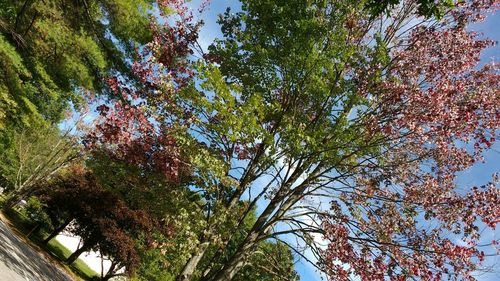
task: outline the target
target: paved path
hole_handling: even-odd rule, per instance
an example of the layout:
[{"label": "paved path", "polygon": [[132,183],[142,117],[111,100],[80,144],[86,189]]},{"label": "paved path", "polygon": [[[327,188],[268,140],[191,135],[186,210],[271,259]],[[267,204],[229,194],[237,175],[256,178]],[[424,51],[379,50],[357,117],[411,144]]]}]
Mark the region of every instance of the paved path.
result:
[{"label": "paved path", "polygon": [[43,257],[17,237],[4,222],[0,220],[0,281],[73,281],[68,275],[64,273],[49,262]]}]

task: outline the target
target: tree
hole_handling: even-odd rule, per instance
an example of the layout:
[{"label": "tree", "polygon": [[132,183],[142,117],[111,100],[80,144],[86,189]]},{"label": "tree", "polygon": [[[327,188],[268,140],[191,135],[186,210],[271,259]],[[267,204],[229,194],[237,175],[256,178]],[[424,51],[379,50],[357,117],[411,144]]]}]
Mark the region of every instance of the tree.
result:
[{"label": "tree", "polygon": [[8,107],[2,109],[4,118],[8,117],[7,122],[28,125],[34,121],[59,122],[69,101],[78,102],[82,91],[92,91],[101,89],[104,84],[102,80],[111,73],[120,72],[125,76],[129,71],[125,60],[133,55],[138,44],[144,43],[150,40],[148,11],[152,9],[151,1],[143,0],[76,1],[13,1],[7,0],[1,2],[0,23],[0,57],[3,66],[0,87],[3,101],[7,101]]},{"label": "tree", "polygon": [[[236,275],[232,280],[272,280],[276,281],[281,280],[286,280],[291,281],[300,279],[294,268],[294,258],[291,251],[286,244],[280,242],[266,241],[261,241],[257,246],[254,252],[252,252],[248,258],[248,262]],[[205,271],[215,271],[214,269],[223,267],[237,250],[240,243],[242,243],[248,233],[256,221],[257,217],[255,207],[244,218],[243,224],[236,229],[232,230],[233,234],[231,241],[225,245],[223,250],[216,245],[211,245],[206,252],[214,254],[205,255],[206,258],[210,257],[210,259],[201,261],[201,268],[206,268]],[[246,202],[240,202],[240,210],[245,212]],[[212,253],[217,251],[220,253]],[[204,278],[211,278],[209,276]]]},{"label": "tree", "polygon": [[233,280],[253,280],[258,281],[270,280],[277,281],[282,280],[290,281],[299,280],[299,276],[294,269],[294,261],[292,253],[288,246],[279,242],[276,243],[268,241],[263,241],[257,248],[249,259],[248,264],[240,270]]},{"label": "tree", "polygon": [[3,150],[0,155],[3,160],[0,163],[0,181],[5,186],[8,193],[8,198],[3,204],[2,208],[10,208],[19,202],[20,200],[28,198],[37,189],[37,185],[49,180],[61,170],[66,167],[79,156],[78,146],[75,140],[67,134],[62,135],[58,129],[50,127],[24,129],[13,134],[13,142],[8,149]]},{"label": "tree", "polygon": [[[135,48],[151,39],[148,13],[152,8],[152,1],[144,0],[72,1],[44,1],[30,0],[18,1],[6,0],[0,2],[0,62],[2,66],[0,70],[0,145],[3,180],[12,191],[20,188],[19,183],[4,171],[15,169],[7,166],[19,162],[19,149],[26,149],[19,147],[19,139],[28,134],[30,142],[35,146],[40,142],[49,145],[44,138],[46,133],[52,140],[56,134],[56,128],[73,106],[78,110],[84,107],[85,96],[90,92],[102,94],[108,92],[104,78],[112,74],[117,75],[133,83],[128,60],[135,56]],[[46,146],[43,155],[52,160],[49,152],[61,150],[57,141],[52,143],[55,147]],[[39,180],[37,175],[23,175],[23,179]],[[41,154],[31,156],[38,159]],[[29,172],[25,168],[22,173]]]},{"label": "tree", "polygon": [[[146,280],[150,281],[159,280],[175,280],[181,269],[183,264],[186,260],[185,253],[189,248],[179,246],[184,244],[182,234],[184,230],[176,225],[172,237],[166,237],[159,235],[155,235],[154,241],[155,247],[146,248],[141,251],[141,264],[138,269],[134,280]],[[263,241],[252,255],[248,265],[243,268],[233,280],[297,280],[298,276],[294,269],[294,259],[290,250],[285,244],[268,241]],[[239,242],[244,239],[247,232],[252,225],[256,218],[255,209],[245,219],[244,228],[236,230],[235,238],[233,242],[227,246],[227,252],[231,253],[235,251]],[[217,260],[211,259],[206,259],[201,261],[207,268],[212,267],[221,267],[229,256],[226,254]],[[196,226],[196,222],[193,221],[189,223],[182,223],[182,228],[200,229]],[[208,251],[217,251],[218,247],[212,246]]]},{"label": "tree", "polygon": [[[144,162],[139,143],[134,142],[131,150],[116,149],[124,146],[111,147],[92,145],[92,150],[88,151],[84,166],[73,167],[45,185],[36,189],[54,226],[54,231],[43,241],[48,242],[63,230],[84,237],[82,247],[70,257],[68,263],[75,259],[83,252],[90,249],[98,250],[112,262],[112,267],[103,278],[110,278],[116,275],[118,270],[125,267],[129,275],[154,276],[175,271],[182,263],[192,243],[189,242],[202,218],[196,219],[192,212],[200,197],[195,193],[182,188],[182,177],[168,178],[162,169],[156,169],[154,165],[142,165]],[[139,222],[130,221],[124,225],[122,220],[114,221],[115,211],[124,217],[138,212],[148,216],[138,218],[144,223],[148,222],[149,227],[145,229],[131,225]],[[168,270],[162,266],[157,271],[149,272],[154,266],[154,253],[167,251],[170,255],[162,261],[170,261]],[[175,233],[175,244],[172,240],[173,233]],[[188,217],[194,221],[187,221]],[[172,189],[174,183],[176,188]]]},{"label": "tree", "polygon": [[[174,280],[173,276],[183,264],[192,248],[192,242],[204,224],[203,216],[198,210],[197,206],[200,202],[200,196],[186,187],[185,174],[170,173],[170,169],[165,170],[169,158],[163,158],[162,166],[155,166],[155,158],[146,151],[142,150],[143,146],[137,140],[132,142],[131,149],[117,149],[93,146],[91,157],[86,164],[100,180],[104,188],[120,196],[128,206],[146,211],[154,223],[152,229],[146,232],[142,232],[133,237],[138,250],[141,261],[134,276],[137,280]],[[127,147],[125,143],[120,143],[116,148],[123,148]],[[152,160],[148,163],[143,162],[146,155]]]},{"label": "tree", "polygon": [[[176,1],[162,1],[180,10],[176,16],[157,28],[152,41],[142,49],[142,58],[134,64],[134,70],[145,86],[141,88],[130,87],[114,79],[109,82],[125,98],[111,107],[101,106],[102,124],[93,139],[131,143],[144,139],[152,140],[140,151],[179,151],[189,151],[187,160],[166,163],[184,163],[191,171],[191,188],[202,196],[204,203],[196,214],[203,213],[206,221],[183,268],[177,276],[177,280],[233,280],[250,261],[262,241],[279,240],[307,260],[299,248],[305,245],[318,257],[320,267],[332,279],[346,280],[353,274],[363,279],[468,277],[485,255],[477,245],[480,226],[495,227],[499,216],[499,193],[494,179],[484,187],[460,192],[454,180],[457,174],[481,159],[481,154],[494,142],[499,124],[498,105],[499,74],[492,64],[476,70],[481,51],[493,43],[465,29],[467,24],[480,20],[495,1],[467,1],[445,12],[441,19],[417,19],[418,7],[413,1],[406,1],[382,17],[373,17],[366,8],[370,1],[257,1],[245,0],[239,13],[226,12],[219,20],[224,38],[214,42],[201,60],[192,56],[198,26]],[[233,229],[242,229],[247,216],[257,204],[265,204],[241,240]],[[315,241],[319,236],[331,243],[322,250]],[[456,245],[450,237],[468,240],[468,246]],[[169,166],[169,174],[176,174],[179,166]],[[287,240],[291,235],[301,242],[293,244]],[[158,141],[168,136],[168,145]],[[219,266],[208,261],[225,261]],[[332,202],[326,209],[321,202]]]},{"label": "tree", "polygon": [[[427,17],[442,17],[444,13],[455,5],[456,5],[461,1],[445,0],[436,1],[426,0],[420,0],[416,1],[413,1],[417,3],[417,10],[420,15]],[[366,8],[371,12],[373,16],[378,16],[386,14],[388,12],[403,1],[395,0],[383,0],[381,1],[371,0],[366,2]]]},{"label": "tree", "polygon": [[47,214],[58,214],[53,224],[59,226],[45,241],[47,242],[63,229],[82,238],[83,244],[65,261],[69,264],[73,263],[82,253],[91,250],[99,251],[103,255],[109,258],[112,263],[110,269],[102,279],[107,280],[117,275],[118,269],[125,268],[125,274],[132,275],[139,264],[140,259],[135,242],[135,238],[152,230],[154,223],[147,211],[143,210],[130,208],[125,201],[111,191],[105,189],[92,173],[77,167],[72,169],[66,174],[50,182],[51,188],[45,188],[45,193],[38,196],[47,207]]}]

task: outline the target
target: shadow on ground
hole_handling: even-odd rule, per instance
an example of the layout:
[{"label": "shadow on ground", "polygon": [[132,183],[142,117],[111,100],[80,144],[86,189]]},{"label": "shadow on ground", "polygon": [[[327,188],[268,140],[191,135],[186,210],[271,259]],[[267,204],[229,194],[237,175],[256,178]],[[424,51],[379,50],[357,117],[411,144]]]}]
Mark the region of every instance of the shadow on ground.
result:
[{"label": "shadow on ground", "polygon": [[69,276],[57,268],[29,246],[14,235],[8,226],[2,221],[0,221],[0,280],[19,281],[73,281]]}]

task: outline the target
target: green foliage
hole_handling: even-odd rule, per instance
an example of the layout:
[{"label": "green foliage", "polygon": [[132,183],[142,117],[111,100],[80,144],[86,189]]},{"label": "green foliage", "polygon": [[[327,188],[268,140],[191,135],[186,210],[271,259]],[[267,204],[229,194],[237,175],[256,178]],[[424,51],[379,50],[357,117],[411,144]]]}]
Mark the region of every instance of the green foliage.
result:
[{"label": "green foliage", "polygon": [[[294,258],[288,246],[280,242],[274,242],[270,240],[266,240],[258,243],[255,249],[250,253],[248,262],[237,274],[233,280],[242,281],[274,281],[285,280],[289,281],[298,280],[298,275],[294,269]],[[217,269],[228,263],[255,223],[257,218],[256,210],[253,207],[245,216],[242,223],[238,226],[230,221],[226,221],[224,225],[219,230],[222,237],[231,237],[227,244],[211,245],[207,251],[199,267],[201,271],[208,269]],[[240,202],[240,210],[243,211],[247,206],[247,202]],[[198,277],[202,272],[198,272]]]},{"label": "green foliage", "polygon": [[[427,17],[432,17],[441,18],[446,10],[454,6],[454,0],[437,0],[439,1],[431,0],[419,0],[415,2],[418,4],[418,11],[420,15]],[[388,12],[392,8],[397,5],[404,1],[400,0],[370,0],[366,2],[366,6],[374,16],[378,16]]]},{"label": "green foliage", "polygon": [[109,13],[109,30],[118,38],[119,38],[130,47],[136,47],[133,42],[138,42],[143,43],[151,40],[151,35],[149,32],[150,18],[148,14],[151,13],[151,0],[137,0],[133,1],[129,0],[108,0],[103,3],[107,12]]},{"label": "green foliage", "polygon": [[[131,279],[133,281],[175,281],[175,272],[177,272],[184,261],[184,259],[179,260],[178,257],[183,254],[175,251],[175,249],[168,249],[168,251],[163,247],[167,243],[171,243],[174,241],[168,241],[162,234],[153,234],[154,236],[156,247],[151,248],[147,247],[145,239],[140,239],[137,241],[140,249],[141,263],[135,274]],[[175,254],[178,254],[176,259]]]},{"label": "green foliage", "polygon": [[170,192],[171,198],[163,201],[165,205],[169,205],[170,209],[163,213],[163,224],[168,227],[169,231],[165,233],[154,231],[145,237],[139,237],[136,242],[138,245],[141,262],[137,270],[133,280],[150,281],[159,280],[176,280],[177,275],[185,264],[194,248],[198,247],[197,242],[199,236],[206,224],[203,213],[201,213],[197,205],[200,204],[199,199],[195,196],[191,196],[191,200],[185,200],[190,197],[176,192]]},{"label": "green foliage", "polygon": [[7,123],[12,123],[15,116],[20,117],[20,122],[24,124],[31,124],[40,122],[41,117],[36,110],[33,113],[33,107],[31,102],[25,98],[25,93],[29,93],[31,87],[24,84],[22,78],[26,80],[32,78],[30,73],[25,66],[21,57],[10,43],[6,41],[4,36],[0,34],[0,61],[2,68],[0,71],[0,130],[5,130]]},{"label": "green foliage", "polygon": [[36,197],[32,196],[28,198],[26,207],[25,208],[28,219],[29,218],[34,222],[40,225],[41,226],[40,230],[45,231],[47,231],[53,227],[50,220],[49,216],[45,213],[44,209],[45,207],[43,203]]},{"label": "green foliage", "polygon": [[[54,174],[63,168],[73,160],[78,154],[76,143],[70,137],[62,135],[60,131],[56,128],[48,127],[38,127],[2,135],[3,141],[0,145],[1,148],[0,153],[0,179],[7,191],[28,194],[32,192],[31,187],[43,181],[49,180]],[[8,143],[11,145],[1,147],[4,143]]]},{"label": "green foliage", "polygon": [[[33,1],[29,0],[21,1],[1,0],[0,5],[0,57],[3,67],[0,78],[1,99],[17,104],[17,112],[11,112],[9,122],[18,122],[22,119],[22,124],[27,125],[33,120],[23,120],[23,115],[42,116],[48,123],[58,122],[62,117],[61,113],[66,109],[69,101],[78,102],[81,90],[99,91],[103,85],[103,78],[113,72],[129,73],[125,59],[133,55],[135,47],[150,40],[149,19],[147,12],[151,10],[151,0],[111,0],[100,3],[93,1]],[[35,105],[36,109],[24,108],[21,102],[21,97],[26,97],[31,104]],[[7,115],[4,109],[0,109],[0,117]]]},{"label": "green foliage", "polygon": [[[225,135],[230,142],[253,146],[256,139],[261,141],[272,154],[279,151],[291,158],[303,155],[317,155],[325,161],[335,163],[350,153],[355,157],[354,151],[364,147],[364,140],[360,136],[361,131],[349,122],[351,111],[365,104],[366,100],[357,94],[353,81],[341,77],[354,65],[361,65],[366,60],[365,53],[373,53],[373,60],[384,60],[384,48],[381,43],[378,52],[352,42],[362,30],[354,29],[343,23],[366,17],[363,2],[344,1],[330,2],[319,2],[312,5],[306,1],[269,1],[265,2],[243,1],[243,12],[234,14],[228,11],[219,19],[225,40],[218,40],[209,47],[212,56],[221,61],[220,69],[205,68],[200,76],[204,79],[200,86],[203,91],[213,92],[214,96],[195,103],[204,116],[217,116],[218,122],[200,122],[216,141]],[[359,156],[368,151],[358,151]],[[258,159],[265,163],[265,157]]]},{"label": "green foliage", "polygon": [[[0,0],[0,84],[0,150],[3,154],[1,162],[3,178],[8,177],[5,172],[10,162],[16,161],[15,156],[5,152],[16,150],[15,136],[25,131],[56,126],[64,118],[64,114],[72,104],[78,107],[82,104],[83,94],[89,91],[96,93],[106,92],[105,78],[112,74],[120,73],[126,79],[133,79],[127,60],[135,55],[135,48],[151,39],[149,24],[150,18],[148,14],[152,9],[152,0],[123,0],[89,1],[56,0],[42,1],[25,0],[21,1]],[[35,143],[43,140],[32,137],[31,141]]]},{"label": "green foliage", "polygon": [[[186,253],[190,252],[195,240],[181,240],[183,229],[177,228],[174,237],[168,238],[159,234],[153,234],[155,247],[151,248],[146,247],[146,239],[138,239],[141,250],[141,264],[132,280],[142,281],[169,280],[175,280],[186,260]],[[251,256],[249,262],[238,274],[234,280],[241,281],[274,281],[285,280],[289,281],[298,280],[298,276],[294,269],[294,261],[293,256],[288,246],[278,242],[264,241],[259,244],[257,248]],[[200,265],[199,269],[216,268],[223,264],[237,248],[256,219],[255,209],[245,217],[244,227],[237,229],[226,229],[229,231],[235,232],[231,242],[227,245],[227,249],[221,257],[216,245],[211,246]],[[199,280],[202,272],[197,272],[193,280]],[[178,221],[185,228],[190,228],[185,221]],[[191,247],[187,247],[186,243],[190,243]]]},{"label": "green foliage", "polygon": [[233,280],[238,281],[294,281],[299,280],[299,275],[295,272],[294,267],[295,262],[288,246],[279,242],[274,242],[266,241],[261,243],[260,243],[250,258],[249,264],[242,268],[238,273]]}]

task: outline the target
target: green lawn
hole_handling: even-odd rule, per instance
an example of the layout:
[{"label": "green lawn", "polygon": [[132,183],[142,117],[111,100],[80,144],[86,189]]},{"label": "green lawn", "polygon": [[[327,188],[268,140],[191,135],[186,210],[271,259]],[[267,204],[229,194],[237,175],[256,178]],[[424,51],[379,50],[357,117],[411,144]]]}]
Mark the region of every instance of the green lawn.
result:
[{"label": "green lawn", "polygon": [[[47,244],[42,243],[43,239],[47,234],[39,232],[35,229],[36,225],[31,220],[19,212],[14,210],[4,211],[5,216],[13,223],[17,230],[26,236],[35,244],[60,261],[63,261],[73,253],[55,239],[53,239]],[[72,271],[82,279],[85,280],[93,280],[100,275],[94,271],[85,263],[79,259],[70,265],[64,265]]]},{"label": "green lawn", "polygon": [[[56,257],[60,260],[64,260],[73,253],[65,247],[58,241],[56,239],[52,239],[47,245],[46,250]],[[70,266],[71,270],[84,279],[89,280],[94,277],[99,275],[89,267],[86,263],[79,259],[78,259]]]}]

